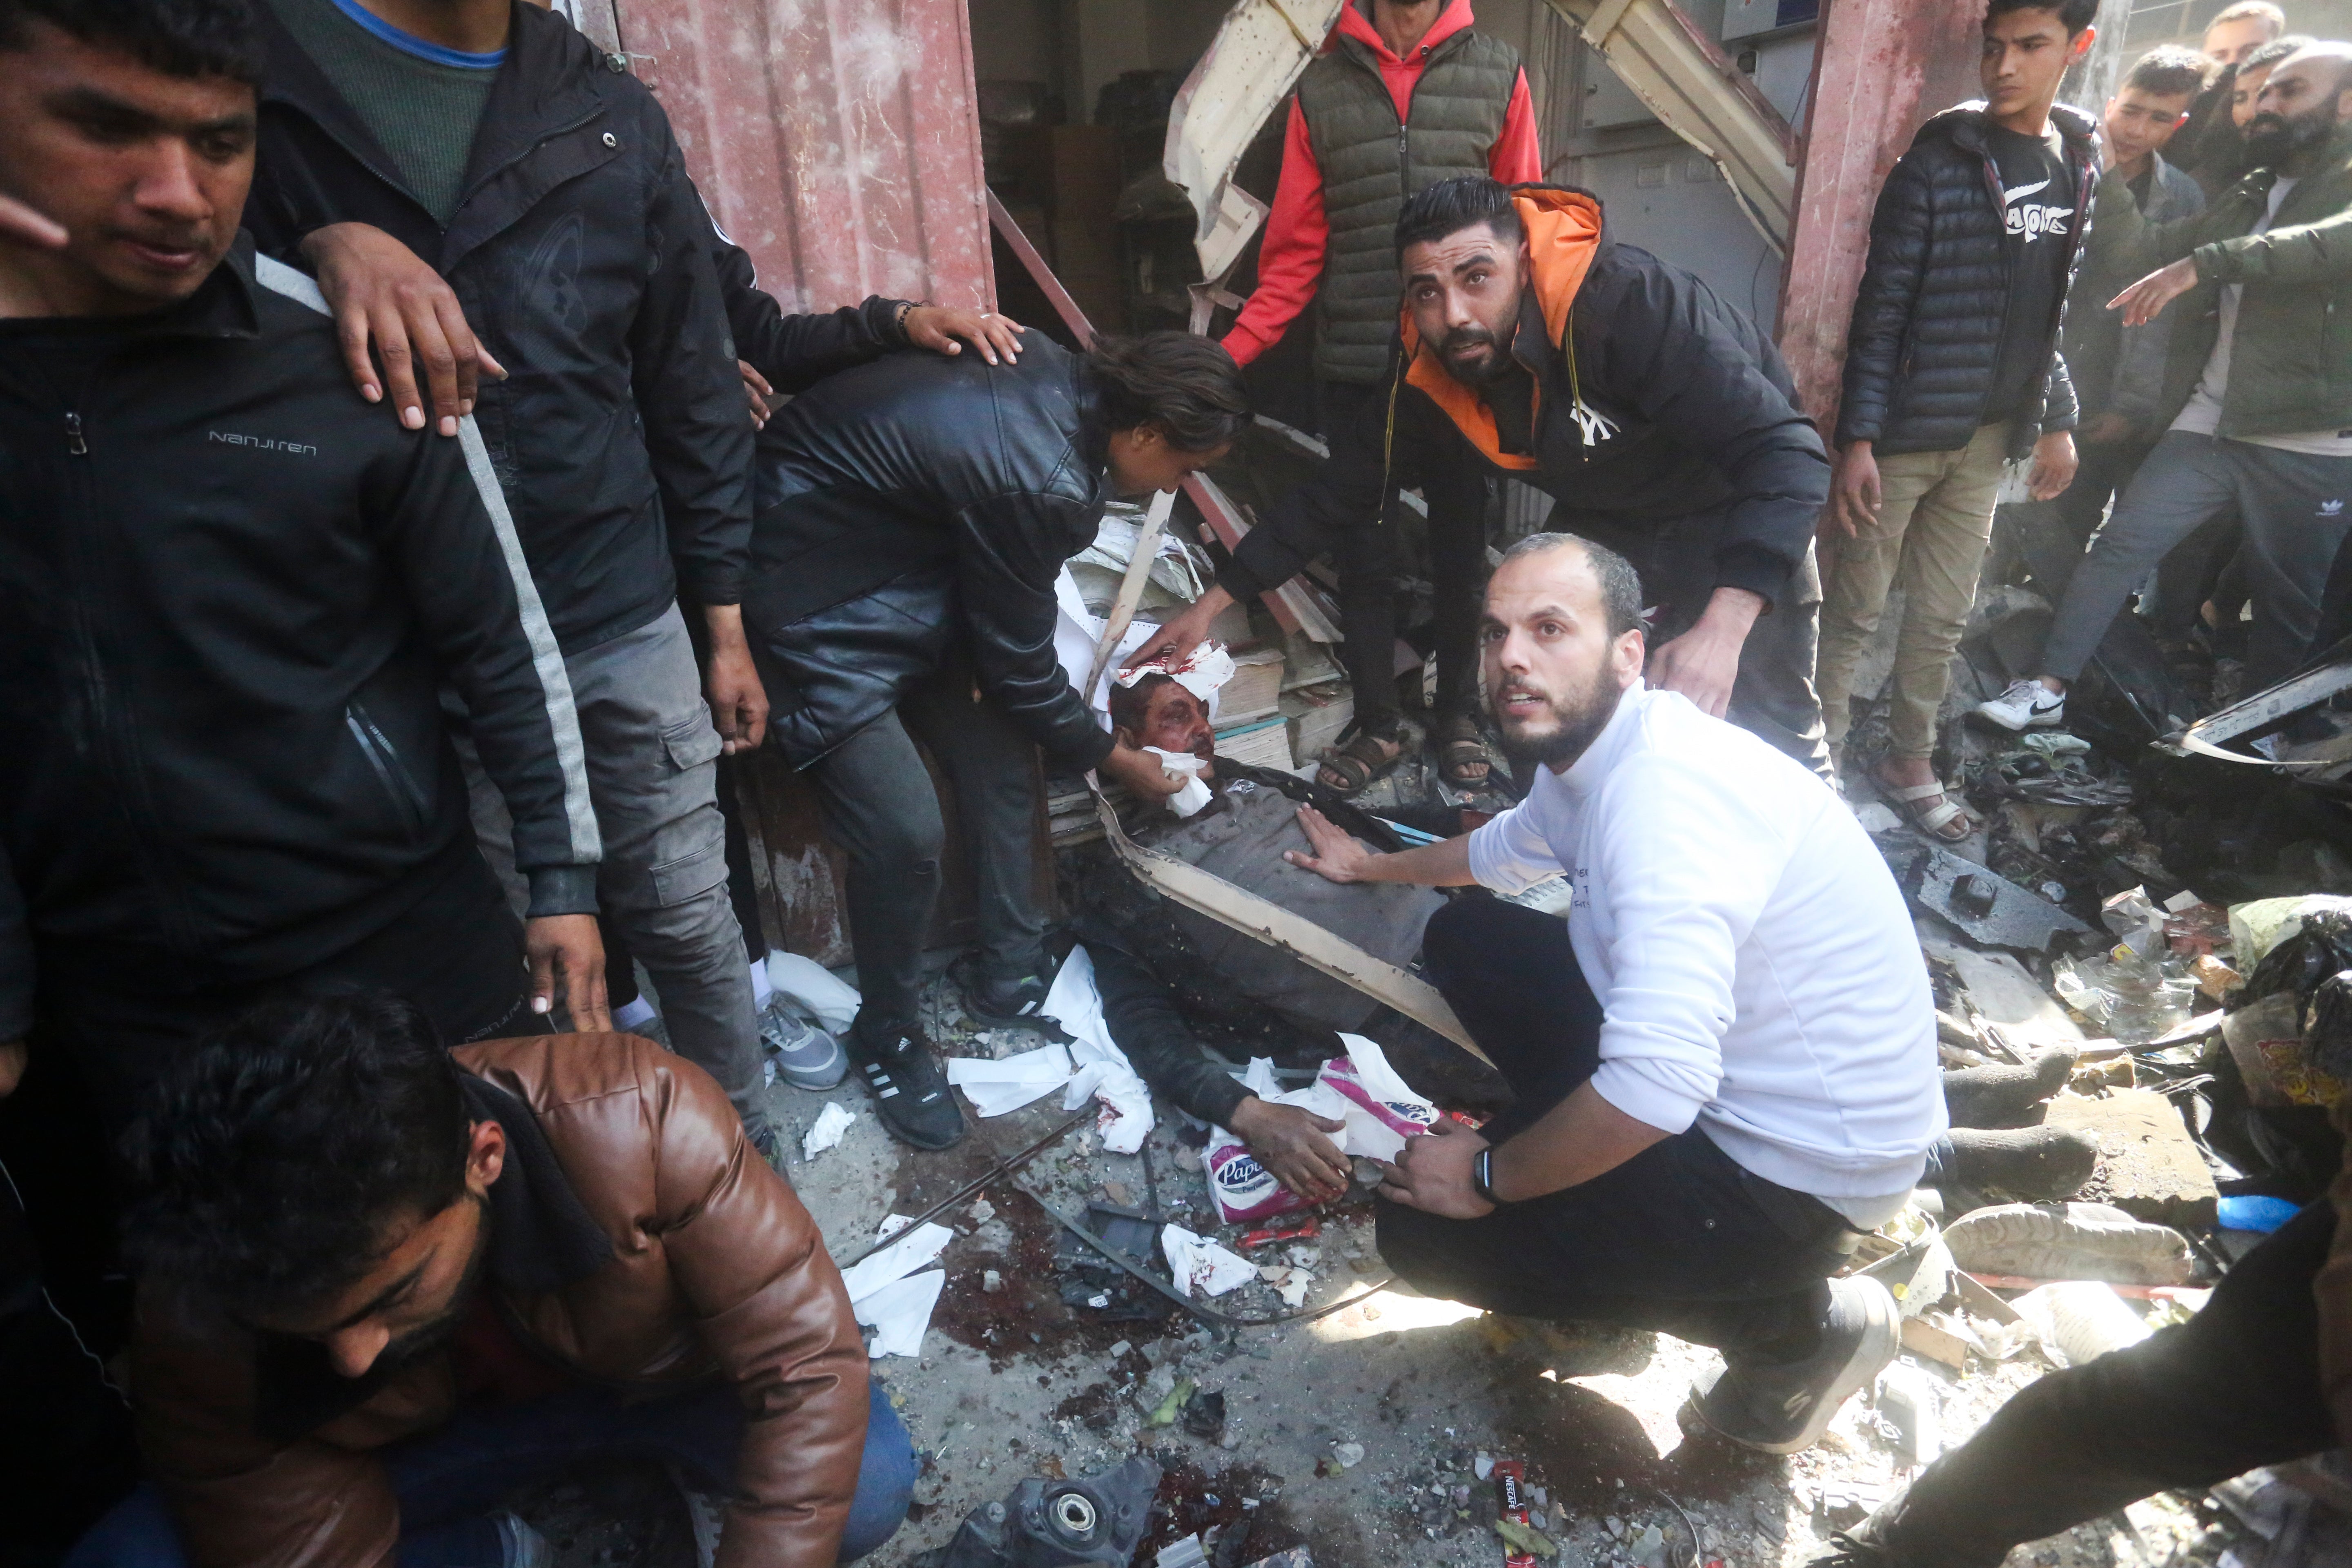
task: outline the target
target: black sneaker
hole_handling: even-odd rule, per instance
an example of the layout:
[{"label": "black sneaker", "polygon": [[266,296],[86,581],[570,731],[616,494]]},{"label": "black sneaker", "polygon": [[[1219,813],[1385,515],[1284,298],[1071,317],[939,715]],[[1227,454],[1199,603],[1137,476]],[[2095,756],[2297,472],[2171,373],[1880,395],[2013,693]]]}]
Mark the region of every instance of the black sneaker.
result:
[{"label": "black sneaker", "polygon": [[1709,1384],[1695,1388],[1691,1405],[1706,1426],[1731,1441],[1768,1453],[1784,1455],[1801,1452],[1816,1442],[1848,1397],[1874,1380],[1900,1350],[1900,1320],[1896,1303],[1885,1287],[1873,1279],[1830,1279],[1832,1304],[1823,1327],[1822,1347],[1807,1361],[1787,1364],[1765,1363],[1749,1356],[1727,1362]]},{"label": "black sneaker", "polygon": [[[888,1131],[904,1142],[926,1151],[944,1150],[959,1142],[965,1135],[965,1123],[934,1050],[919,1031],[908,1026],[887,1025],[870,1031],[866,1017],[861,1014],[844,1042],[853,1065],[873,1096],[877,1110]],[[877,1046],[873,1042],[878,1037],[888,1043]]]},{"label": "black sneaker", "polygon": [[1050,992],[1051,971],[1033,973],[1009,981],[988,978],[976,956],[968,953],[950,965],[950,976],[961,991],[965,1013],[975,1019],[997,1026],[1037,1026],[1045,1022],[1037,1014]]}]

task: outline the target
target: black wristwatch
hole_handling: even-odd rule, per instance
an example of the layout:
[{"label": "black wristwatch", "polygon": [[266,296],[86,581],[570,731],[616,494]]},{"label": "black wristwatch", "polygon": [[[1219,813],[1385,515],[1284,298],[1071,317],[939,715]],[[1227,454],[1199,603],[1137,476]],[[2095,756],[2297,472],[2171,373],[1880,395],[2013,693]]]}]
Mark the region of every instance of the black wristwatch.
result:
[{"label": "black wristwatch", "polygon": [[1491,1205],[1502,1206],[1504,1203],[1494,1191],[1491,1180],[1491,1163],[1494,1151],[1491,1146],[1480,1150],[1474,1158],[1471,1169],[1471,1181],[1476,1194]]}]

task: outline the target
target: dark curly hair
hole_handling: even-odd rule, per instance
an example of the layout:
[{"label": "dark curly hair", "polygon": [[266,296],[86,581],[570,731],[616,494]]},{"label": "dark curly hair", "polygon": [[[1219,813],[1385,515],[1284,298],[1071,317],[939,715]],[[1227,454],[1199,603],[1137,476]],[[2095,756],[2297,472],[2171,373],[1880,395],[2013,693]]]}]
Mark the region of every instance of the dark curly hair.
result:
[{"label": "dark curly hair", "polygon": [[382,1258],[387,1229],[405,1216],[436,1215],[463,1196],[471,1129],[457,1068],[428,1017],[412,1002],[386,992],[266,1002],[222,1030],[154,1083],[144,1114],[124,1139],[131,1189],[124,1223],[126,1256],[142,1275],[248,1318],[305,1310],[343,1293]]},{"label": "dark curly hair", "polygon": [[1507,187],[1486,175],[1459,175],[1433,183],[1411,197],[1401,210],[1394,233],[1394,251],[1400,265],[1409,247],[1444,238],[1484,224],[1507,248],[1516,249],[1525,237],[1525,226]]},{"label": "dark curly hair", "polygon": [[0,51],[23,51],[30,47],[26,23],[36,19],[54,26],[84,44],[124,51],[153,69],[177,77],[223,76],[255,86],[263,77],[265,48],[258,21],[258,0],[0,0]]},{"label": "dark curly hair", "polygon": [[1087,357],[1106,399],[1105,414],[1112,430],[1129,430],[1144,425],[1156,426],[1178,451],[1210,452],[1234,441],[1251,415],[1240,369],[1228,352],[1213,340],[1185,332],[1163,331],[1132,336],[1097,335]]}]

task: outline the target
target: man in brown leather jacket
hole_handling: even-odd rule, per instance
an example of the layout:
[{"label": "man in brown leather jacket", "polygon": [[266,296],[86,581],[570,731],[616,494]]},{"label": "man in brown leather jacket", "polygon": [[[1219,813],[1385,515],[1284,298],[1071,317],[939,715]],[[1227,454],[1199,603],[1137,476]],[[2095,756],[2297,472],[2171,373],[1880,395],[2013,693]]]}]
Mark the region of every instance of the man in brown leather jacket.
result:
[{"label": "man in brown leather jacket", "polygon": [[825,1568],[878,1547],[905,1515],[915,1468],[908,1436],[869,1372],[840,1275],[792,1189],[751,1150],[723,1091],[698,1068],[638,1037],[616,1034],[494,1040],[448,1052],[412,1004],[377,994],[271,1004],[248,1016],[166,1078],[131,1141],[135,1184],[125,1240],[141,1281],[132,1356],[135,1415],[152,1481],[84,1537],[75,1564],[231,1568],[518,1567],[546,1550],[499,1499],[583,1458],[618,1453],[667,1459],[703,1518],[723,1506],[715,1561],[723,1568]]}]

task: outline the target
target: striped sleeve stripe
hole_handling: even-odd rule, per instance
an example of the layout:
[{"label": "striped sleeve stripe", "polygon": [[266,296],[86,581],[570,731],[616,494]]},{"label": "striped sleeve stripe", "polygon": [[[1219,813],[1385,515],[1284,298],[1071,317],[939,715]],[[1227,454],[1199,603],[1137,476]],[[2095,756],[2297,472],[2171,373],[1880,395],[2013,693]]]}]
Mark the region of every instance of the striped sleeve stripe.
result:
[{"label": "striped sleeve stripe", "polygon": [[[532,654],[564,784],[565,810],[572,850],[577,863],[591,864],[601,858],[601,838],[589,792],[583,742],[566,666],[524,556],[514,523],[475,419],[469,415],[460,419],[459,438],[470,476],[493,526],[516,595],[520,622]],[[324,314],[331,313],[315,282],[299,271],[266,257],[256,255],[256,282]]]}]

